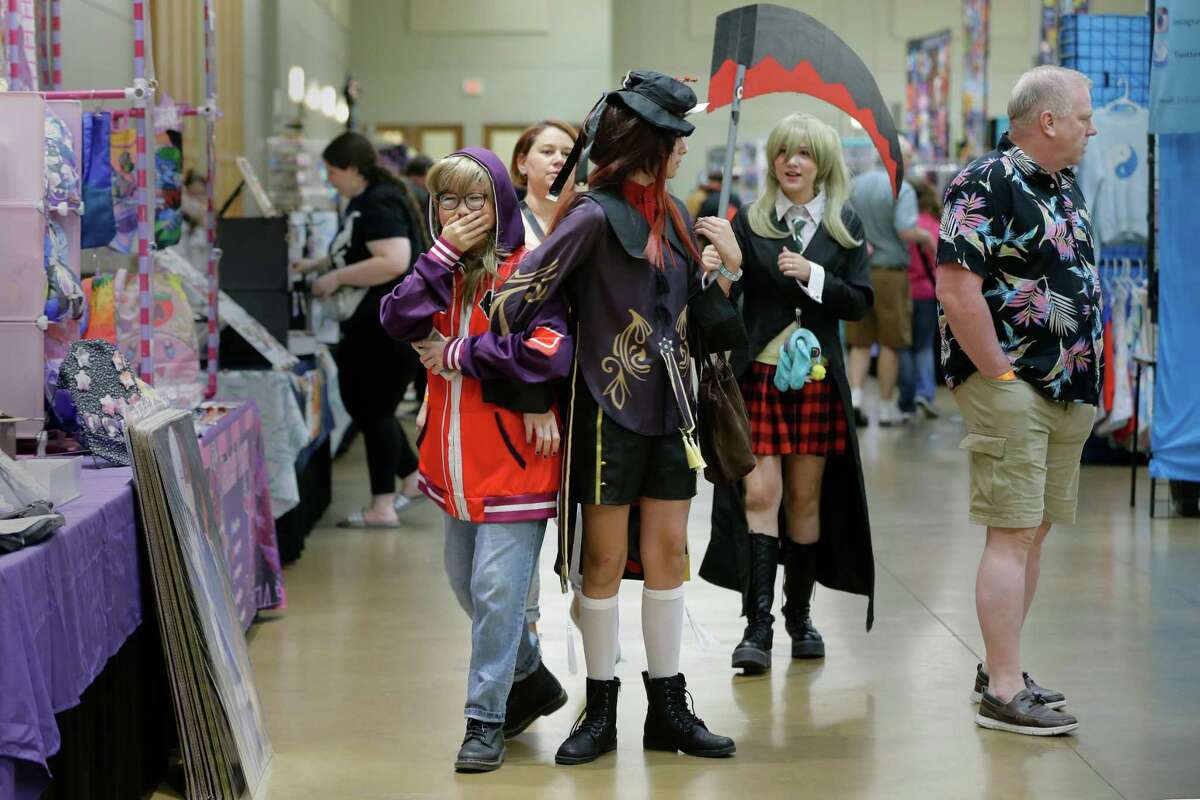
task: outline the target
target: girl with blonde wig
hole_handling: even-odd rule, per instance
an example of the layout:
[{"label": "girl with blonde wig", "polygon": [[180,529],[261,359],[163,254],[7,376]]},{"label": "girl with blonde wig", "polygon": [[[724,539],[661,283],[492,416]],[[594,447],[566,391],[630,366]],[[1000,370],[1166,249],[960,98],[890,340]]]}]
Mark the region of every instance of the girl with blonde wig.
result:
[{"label": "girl with blonde wig", "polygon": [[[769,167],[763,195],[734,218],[733,229],[742,252],[744,279],[735,284],[733,297],[739,299],[750,345],[731,356],[750,418],[755,467],[740,486],[718,486],[714,500],[712,541],[699,574],[708,580],[741,592],[748,626],[732,657],[732,666],[756,673],[770,667],[774,618],[771,614],[777,563],[785,564],[783,617],[792,642],[792,658],[824,658],[824,641],[810,619],[810,602],[816,581],[830,588],[873,597],[873,564],[865,493],[839,333],[840,321],[860,319],[873,302],[862,224],[847,203],[849,179],[838,135],[830,126],[807,114],[793,114],[778,122],[768,138]],[[800,327],[812,332],[820,346],[813,359],[825,369],[815,370],[801,388],[778,389],[774,378],[782,348],[799,346],[793,335]],[[868,604],[868,628],[873,617]]]}]

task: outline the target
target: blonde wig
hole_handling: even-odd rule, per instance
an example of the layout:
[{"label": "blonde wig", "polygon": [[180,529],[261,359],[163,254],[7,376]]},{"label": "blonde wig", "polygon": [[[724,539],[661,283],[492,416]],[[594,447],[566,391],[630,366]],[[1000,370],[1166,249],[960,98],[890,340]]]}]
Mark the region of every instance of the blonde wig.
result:
[{"label": "blonde wig", "polygon": [[774,168],[774,159],[782,153],[787,159],[803,148],[807,149],[817,166],[814,184],[815,191],[824,195],[825,205],[822,223],[832,238],[844,247],[857,247],[862,243],[854,239],[843,222],[842,210],[849,196],[849,172],[844,161],[840,139],[836,131],[827,124],[806,113],[796,113],[783,118],[771,131],[767,144],[768,165],[764,192],[752,205],[748,214],[750,226],[754,233],[765,238],[780,239],[790,235],[786,229],[778,225],[775,219],[775,200],[781,189]]}]

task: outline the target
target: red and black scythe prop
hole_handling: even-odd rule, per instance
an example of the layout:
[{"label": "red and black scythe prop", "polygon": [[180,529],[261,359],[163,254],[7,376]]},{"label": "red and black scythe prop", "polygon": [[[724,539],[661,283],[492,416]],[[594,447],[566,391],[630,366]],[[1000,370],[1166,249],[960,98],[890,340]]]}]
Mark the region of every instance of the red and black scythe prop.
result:
[{"label": "red and black scythe prop", "polygon": [[708,113],[726,105],[732,105],[718,215],[724,217],[728,204],[741,100],[774,92],[794,92],[809,95],[833,104],[859,122],[872,140],[891,179],[894,193],[898,194],[904,174],[896,127],[872,75],[858,55],[824,24],[803,12],[771,4],[753,4],[729,11],[717,16],[708,98]]}]

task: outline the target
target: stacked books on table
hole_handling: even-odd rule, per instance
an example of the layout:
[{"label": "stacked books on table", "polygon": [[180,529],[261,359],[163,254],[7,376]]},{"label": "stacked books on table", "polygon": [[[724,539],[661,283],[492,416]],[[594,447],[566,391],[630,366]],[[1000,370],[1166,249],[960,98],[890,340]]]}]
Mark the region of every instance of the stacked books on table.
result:
[{"label": "stacked books on table", "polygon": [[157,612],[181,742],[188,799],[237,800],[259,796],[271,755],[242,628],[232,594],[227,563],[219,542],[219,517],[212,501],[190,413],[149,399],[126,411],[126,429],[157,606]]}]

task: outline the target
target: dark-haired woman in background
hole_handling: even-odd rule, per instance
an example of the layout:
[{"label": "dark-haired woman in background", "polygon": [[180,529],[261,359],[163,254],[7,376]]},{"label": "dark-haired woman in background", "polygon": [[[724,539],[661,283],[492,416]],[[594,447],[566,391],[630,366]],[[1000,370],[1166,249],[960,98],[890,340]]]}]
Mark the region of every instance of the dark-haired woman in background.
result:
[{"label": "dark-haired woman in background", "polygon": [[[412,263],[419,220],[411,219],[409,196],[399,178],[378,164],[376,150],[362,134],[347,132],[336,137],[322,152],[330,183],[347,201],[339,231],[326,257],[300,261],[292,266],[297,271],[319,270],[324,273],[311,284],[314,297],[326,297],[343,287],[368,288],[353,314],[341,322],[342,338],[337,351],[340,394],[351,417],[363,434],[372,497],[370,504],[338,523],[342,527],[393,527],[398,523],[397,513],[416,496],[417,457],[395,414],[405,387],[411,355],[407,346],[386,335],[379,321],[380,300],[392,290]],[[405,477],[404,492],[396,494],[396,477]]]},{"label": "dark-haired woman in background", "polygon": [[[519,138],[515,146],[510,164],[510,173],[516,187],[525,188],[525,195],[520,204],[525,226],[525,246],[529,249],[536,248],[544,238],[558,210],[569,198],[561,198],[558,203],[549,199],[547,195],[571,151],[578,134],[572,125],[558,120],[548,119],[527,128]],[[564,196],[571,190],[565,189]]]}]

